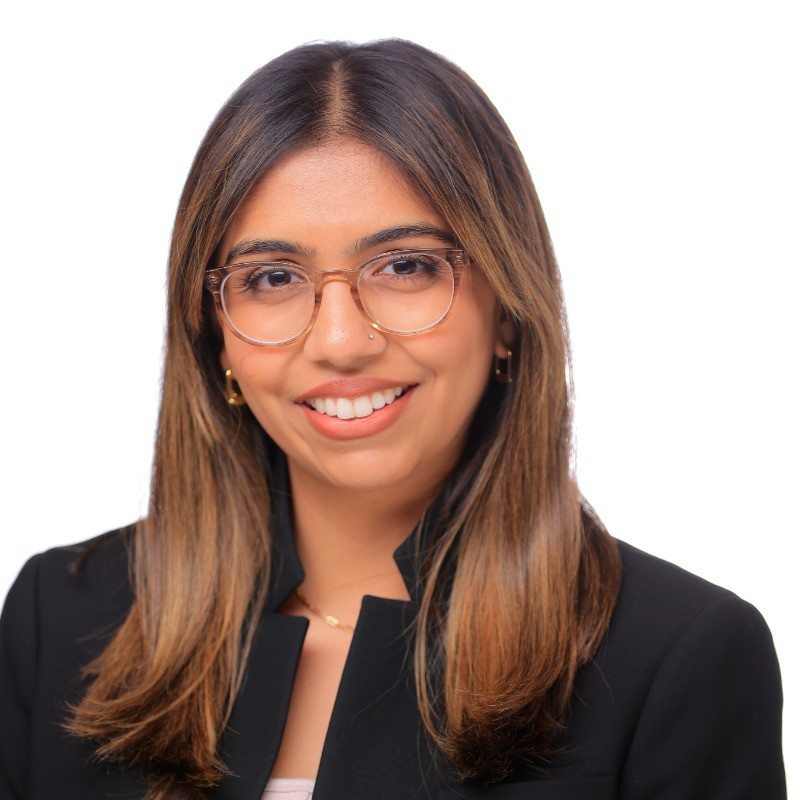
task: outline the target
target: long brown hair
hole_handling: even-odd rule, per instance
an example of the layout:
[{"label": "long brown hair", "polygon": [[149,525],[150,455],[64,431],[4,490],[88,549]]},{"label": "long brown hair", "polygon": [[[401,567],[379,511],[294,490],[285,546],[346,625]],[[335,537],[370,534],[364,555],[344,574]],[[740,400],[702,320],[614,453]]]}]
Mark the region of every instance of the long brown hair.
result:
[{"label": "long brown hair", "polygon": [[336,43],[306,45],[282,55],[252,75],[221,109],[199,149],[180,200],[170,252],[166,357],[150,507],[134,538],[132,570],[136,602],[112,641],[86,671],[94,678],[71,723],[71,731],[96,740],[98,755],[143,767],[150,775],[148,798],[199,797],[225,773],[216,748],[241,682],[249,646],[268,587],[270,564],[268,438],[247,408],[233,409],[225,402],[219,363],[220,337],[203,294],[202,277],[238,207],[267,169],[288,153],[334,136],[354,137],[388,156],[418,193],[449,225],[491,284],[504,312],[516,323],[515,383],[506,388],[490,385],[482,402],[490,408],[453,481],[424,563],[424,592],[417,623],[414,660],[419,708],[428,733],[464,777],[501,778],[515,761],[549,753],[567,711],[577,668],[592,656],[608,627],[619,587],[620,565],[615,543],[583,505],[571,469],[572,452],[570,354],[560,277],[542,210],[523,158],[499,113],[472,80],[446,59],[405,40],[386,40],[363,45]]}]

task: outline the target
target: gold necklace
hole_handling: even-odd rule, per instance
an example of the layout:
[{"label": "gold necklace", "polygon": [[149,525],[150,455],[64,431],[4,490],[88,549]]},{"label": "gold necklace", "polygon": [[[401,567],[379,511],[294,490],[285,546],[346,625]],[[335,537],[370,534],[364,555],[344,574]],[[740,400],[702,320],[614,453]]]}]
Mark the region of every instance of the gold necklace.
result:
[{"label": "gold necklace", "polygon": [[[353,631],[354,626],[343,623],[337,618],[332,615],[326,614],[316,607],[311,605],[305,596],[296,588],[293,593],[299,602],[310,611],[332,627]],[[395,567],[373,575],[367,578],[363,578],[335,587],[335,591],[355,585],[359,583],[363,583],[378,577],[382,577],[395,571]]]},{"label": "gold necklace", "polygon": [[352,631],[354,631],[354,626],[343,623],[337,618],[331,615],[326,614],[319,609],[309,603],[309,601],[302,595],[298,589],[294,589],[294,593],[299,602],[315,615],[321,619],[327,624],[332,627]]}]

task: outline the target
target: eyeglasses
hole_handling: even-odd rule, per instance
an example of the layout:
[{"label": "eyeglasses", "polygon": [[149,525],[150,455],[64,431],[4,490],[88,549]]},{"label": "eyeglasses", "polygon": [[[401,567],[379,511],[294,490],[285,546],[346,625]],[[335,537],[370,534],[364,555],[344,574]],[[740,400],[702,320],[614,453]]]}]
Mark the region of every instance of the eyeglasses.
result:
[{"label": "eyeglasses", "polygon": [[376,330],[397,335],[412,335],[427,332],[443,323],[451,311],[463,271],[469,264],[469,257],[461,249],[392,250],[373,258],[355,268],[315,271],[289,261],[256,261],[236,263],[206,271],[204,283],[213,296],[230,330],[244,341],[260,346],[279,346],[294,343],[311,329],[318,313],[325,285],[333,280],[349,283],[354,300],[361,313]]}]

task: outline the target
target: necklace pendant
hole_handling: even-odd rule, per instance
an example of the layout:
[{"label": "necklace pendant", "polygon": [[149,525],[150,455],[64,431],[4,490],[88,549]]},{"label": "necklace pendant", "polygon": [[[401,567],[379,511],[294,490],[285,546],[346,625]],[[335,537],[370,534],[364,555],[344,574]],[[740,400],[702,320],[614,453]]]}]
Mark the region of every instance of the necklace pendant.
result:
[{"label": "necklace pendant", "polygon": [[309,603],[301,592],[295,589],[294,593],[299,602],[316,616],[322,620],[328,625],[344,631],[354,631],[354,626],[343,623],[333,615],[325,614],[319,609]]}]

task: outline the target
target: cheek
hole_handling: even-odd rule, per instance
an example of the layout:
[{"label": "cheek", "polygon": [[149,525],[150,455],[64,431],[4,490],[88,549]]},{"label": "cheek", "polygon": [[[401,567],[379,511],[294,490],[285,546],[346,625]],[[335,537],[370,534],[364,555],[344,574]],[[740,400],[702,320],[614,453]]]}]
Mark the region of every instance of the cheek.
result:
[{"label": "cheek", "polygon": [[483,393],[492,368],[496,323],[493,296],[486,298],[467,295],[460,308],[456,309],[444,325],[431,333],[428,341],[419,341],[419,359],[427,359],[436,375],[437,392],[443,396],[453,413],[461,417],[471,414]]},{"label": "cheek", "polygon": [[250,347],[239,353],[236,360],[239,380],[260,388],[270,387],[273,381],[273,377],[280,374],[280,370],[272,368],[270,362],[274,360],[274,353],[264,352],[253,352],[254,348]]},{"label": "cheek", "polygon": [[228,366],[243,392],[251,409],[260,420],[259,410],[269,406],[270,399],[280,396],[289,355],[281,350],[255,347],[246,343],[231,335],[226,335],[224,348],[221,359],[223,367]]},{"label": "cheek", "polygon": [[291,407],[286,402],[285,380],[286,368],[285,360],[279,352],[262,352],[262,348],[257,348],[243,344],[246,349],[238,348],[231,352],[232,369],[249,409],[262,428],[277,445],[287,453],[292,449],[292,431],[294,427],[288,411]]},{"label": "cheek", "polygon": [[447,335],[447,342],[442,342],[450,358],[466,371],[487,373],[493,355],[498,321],[498,306],[493,294],[484,279],[468,278],[462,286],[462,291],[450,317],[443,327]]}]

